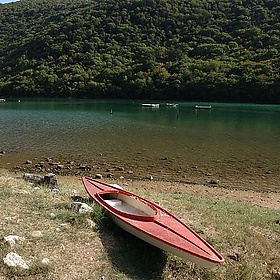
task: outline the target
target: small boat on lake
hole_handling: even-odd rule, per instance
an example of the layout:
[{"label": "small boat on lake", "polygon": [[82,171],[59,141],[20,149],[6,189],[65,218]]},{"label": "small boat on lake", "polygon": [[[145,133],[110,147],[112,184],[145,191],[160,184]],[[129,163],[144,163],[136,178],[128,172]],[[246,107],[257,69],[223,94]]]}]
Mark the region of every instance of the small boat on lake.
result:
[{"label": "small boat on lake", "polygon": [[202,109],[211,110],[212,108],[212,106],[210,105],[195,105],[195,109]]},{"label": "small boat on lake", "polygon": [[177,107],[180,106],[176,103],[166,103],[166,106],[169,107]]},{"label": "small boat on lake", "polygon": [[158,108],[159,108],[160,104],[156,103],[142,103],[141,106],[143,107]]},{"label": "small boat on lake", "polygon": [[87,177],[83,177],[82,181],[89,196],[109,213],[115,223],[128,232],[145,241],[163,250],[200,265],[206,268],[212,268],[216,265],[224,262],[224,258],[208,243],[193,230],[189,226],[185,224],[172,214],[157,204],[130,192],[117,188],[113,186]]}]

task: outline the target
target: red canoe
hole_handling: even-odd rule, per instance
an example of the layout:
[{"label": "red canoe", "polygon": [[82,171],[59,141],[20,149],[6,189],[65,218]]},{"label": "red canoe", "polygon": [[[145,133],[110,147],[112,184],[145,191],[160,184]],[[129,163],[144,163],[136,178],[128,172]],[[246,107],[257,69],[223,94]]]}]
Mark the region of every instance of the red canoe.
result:
[{"label": "red canoe", "polygon": [[149,243],[157,247],[200,265],[206,268],[211,268],[216,265],[224,262],[224,258],[209,244],[192,229],[172,214],[158,205],[139,196],[130,192],[114,187],[110,185],[84,176],[82,180],[86,190],[91,198],[105,209],[111,216],[116,224],[128,232]]}]

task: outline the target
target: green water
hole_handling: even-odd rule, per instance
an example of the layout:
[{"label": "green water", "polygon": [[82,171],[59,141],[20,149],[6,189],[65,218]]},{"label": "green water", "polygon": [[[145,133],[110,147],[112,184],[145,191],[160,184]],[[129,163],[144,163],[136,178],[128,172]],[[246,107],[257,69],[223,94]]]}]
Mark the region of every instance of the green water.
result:
[{"label": "green water", "polygon": [[24,159],[31,158],[58,157],[68,159],[78,158],[82,161],[90,161],[98,163],[109,163],[124,166],[136,175],[139,170],[141,174],[151,174],[155,177],[161,178],[172,178],[189,181],[204,182],[208,177],[224,181],[228,180],[237,186],[245,183],[268,185],[274,189],[280,189],[278,182],[280,159],[280,105],[224,104],[218,104],[212,103],[213,110],[194,110],[195,103],[179,103],[178,107],[171,108],[167,107],[162,103],[159,108],[143,108],[140,101],[98,100],[40,100],[34,101],[22,100],[20,102],[8,100],[0,103],[0,151],[6,151],[0,158],[0,166],[20,164]]}]

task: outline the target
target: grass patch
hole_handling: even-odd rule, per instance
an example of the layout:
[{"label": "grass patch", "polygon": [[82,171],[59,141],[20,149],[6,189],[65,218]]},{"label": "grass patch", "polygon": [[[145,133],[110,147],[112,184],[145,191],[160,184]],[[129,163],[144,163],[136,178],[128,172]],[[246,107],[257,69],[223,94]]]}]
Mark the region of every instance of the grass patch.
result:
[{"label": "grass patch", "polygon": [[[218,280],[274,280],[278,276],[272,273],[280,268],[280,260],[279,256],[280,246],[279,234],[280,230],[279,220],[280,214],[279,210],[261,207],[220,197],[212,197],[206,198],[182,193],[178,194],[163,190],[134,188],[132,183],[128,190],[158,201],[163,206],[179,217],[192,227],[222,253],[226,259],[226,263],[211,270],[205,269],[160,250],[140,240],[117,227],[100,207],[90,202],[80,181],[76,178],[69,179],[63,178],[59,182],[60,194],[53,194],[46,187],[36,191],[27,183],[19,179],[12,177],[8,172],[0,171],[0,193],[2,209],[0,213],[1,232],[0,249],[0,274],[6,279],[99,279],[103,276],[109,280],[148,279],[163,280],[168,279],[189,280]],[[15,252],[22,256],[31,265],[29,270],[9,268],[1,260],[10,252]],[[70,209],[70,204],[73,200],[89,203],[93,208],[93,212],[80,214]],[[10,234],[16,234],[26,239],[18,243],[12,248],[4,241],[3,237]],[[32,231],[41,231],[43,236],[37,237],[32,235]],[[49,258],[50,262],[47,266],[42,264],[42,258]],[[90,226],[89,220],[94,221],[95,227]]]},{"label": "grass patch", "polygon": [[27,270],[14,267],[7,267],[2,271],[2,275],[4,275],[8,279],[46,279],[46,275],[48,275],[51,270],[50,266],[45,265],[39,262],[34,262],[32,266]]},{"label": "grass patch", "polygon": [[[243,203],[244,202],[239,202],[221,199],[210,199],[200,198],[192,196],[185,195],[179,197],[177,196],[173,198],[177,200],[179,205],[184,205],[190,212],[198,211],[205,216],[210,217],[215,219],[219,216],[221,218],[229,218],[254,227],[259,227],[271,230],[276,233],[280,233],[280,227],[278,223],[279,219],[279,210],[266,208]],[[197,205],[194,210],[193,205]]]}]

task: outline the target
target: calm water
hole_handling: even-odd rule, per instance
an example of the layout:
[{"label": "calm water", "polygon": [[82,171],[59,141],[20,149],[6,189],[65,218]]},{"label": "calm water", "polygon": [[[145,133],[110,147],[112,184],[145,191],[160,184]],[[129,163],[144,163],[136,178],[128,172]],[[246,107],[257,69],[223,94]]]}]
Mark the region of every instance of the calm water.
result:
[{"label": "calm water", "polygon": [[86,100],[24,101],[8,101],[0,103],[0,150],[6,153],[0,156],[0,166],[21,164],[23,160],[36,158],[40,160],[45,157],[58,157],[71,160],[80,158],[80,161],[124,166],[128,170],[132,170],[134,174],[149,174],[159,178],[170,178],[189,181],[204,182],[208,179],[213,179],[236,186],[247,184],[275,189],[279,189],[280,143],[280,106],[276,105],[212,104],[213,110],[194,110],[194,103],[179,103],[179,107],[141,108],[141,102],[123,101]]}]

